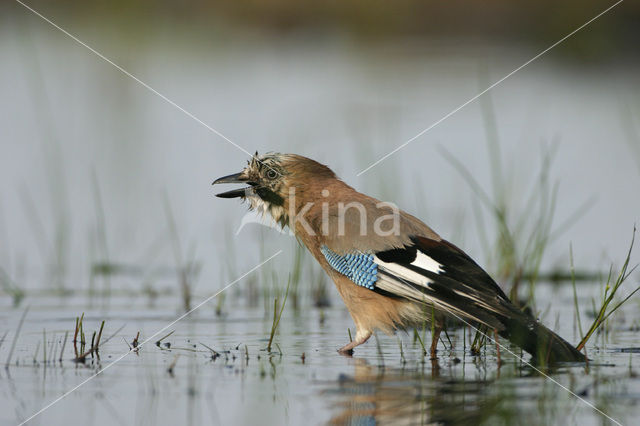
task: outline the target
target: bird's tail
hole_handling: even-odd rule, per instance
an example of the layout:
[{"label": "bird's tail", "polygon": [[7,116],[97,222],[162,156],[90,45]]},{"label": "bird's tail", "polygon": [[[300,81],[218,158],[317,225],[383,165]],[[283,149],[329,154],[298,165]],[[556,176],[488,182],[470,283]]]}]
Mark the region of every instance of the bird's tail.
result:
[{"label": "bird's tail", "polygon": [[582,362],[586,361],[586,357],[571,344],[536,320],[525,313],[518,310],[513,315],[502,321],[505,327],[499,334],[531,354],[538,363],[547,364],[552,364],[556,362]]}]

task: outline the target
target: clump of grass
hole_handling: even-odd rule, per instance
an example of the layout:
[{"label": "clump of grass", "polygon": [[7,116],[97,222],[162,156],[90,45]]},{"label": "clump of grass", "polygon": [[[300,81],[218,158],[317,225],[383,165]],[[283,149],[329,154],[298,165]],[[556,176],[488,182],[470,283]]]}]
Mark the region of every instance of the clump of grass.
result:
[{"label": "clump of grass", "polygon": [[[83,330],[83,326],[84,312],[83,312],[80,317],[76,317],[74,335],[73,341],[75,354],[77,356],[74,358],[78,359],[80,354],[84,352],[84,348],[85,338]],[[77,342],[78,344],[78,336],[80,336],[80,341],[81,345],[80,347],[80,351],[78,351]]]},{"label": "clump of grass", "polygon": [[623,284],[638,265],[629,269],[630,259],[635,239],[636,228],[634,226],[631,242],[624,262],[614,281],[612,281],[613,275],[613,266],[610,267],[609,273],[604,288],[603,299],[599,309],[593,312],[597,312],[594,320],[590,327],[576,348],[581,351],[593,334],[604,324],[607,319],[638,291],[640,287],[636,288],[628,295],[610,309],[609,308],[616,294]]},{"label": "clump of grass", "polygon": [[[73,339],[75,355],[74,361],[82,363],[86,362],[86,357],[90,355],[99,358],[99,350],[102,339],[103,329],[104,331],[105,319],[101,322],[100,327],[97,331],[93,331],[89,349],[85,350],[85,338],[83,321],[84,317],[84,312],[81,316],[76,318],[76,324],[74,334],[74,341]],[[80,349],[78,352],[77,343],[77,338],[80,334]],[[58,360],[62,361],[62,359],[64,348],[64,343]],[[65,344],[67,337],[67,333],[65,333]],[[102,342],[106,343],[111,337]]]},{"label": "clump of grass", "polygon": [[[103,340],[102,338],[102,334],[105,323],[104,319],[101,323],[99,331],[92,334],[98,338],[96,340],[92,339],[92,345],[86,352],[82,343],[81,343],[81,350],[79,353],[76,345],[78,333],[80,334],[82,342],[84,333],[81,329],[82,320],[77,317],[76,320],[76,325],[74,333],[74,346],[75,356],[73,359],[74,362],[83,363],[86,361],[86,357],[89,355],[93,356],[95,354],[98,360],[100,359],[99,352],[100,345],[104,345],[119,333],[125,326],[124,324],[108,337]],[[65,336],[59,358],[59,361],[62,362],[65,347],[68,336],[68,332],[65,332]],[[85,316],[82,313],[82,318]]]},{"label": "clump of grass", "polygon": [[289,277],[282,305],[278,311],[278,300],[277,296],[274,300],[274,311],[273,320],[268,343],[267,348],[267,352],[271,352],[272,343],[283,312],[287,299],[289,291],[291,281],[291,277]]}]

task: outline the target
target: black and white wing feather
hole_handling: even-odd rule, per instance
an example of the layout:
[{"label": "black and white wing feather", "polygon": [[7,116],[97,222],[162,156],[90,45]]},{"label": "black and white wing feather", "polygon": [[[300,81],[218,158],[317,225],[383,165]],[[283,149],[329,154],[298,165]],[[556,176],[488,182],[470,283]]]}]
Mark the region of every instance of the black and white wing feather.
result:
[{"label": "black and white wing feather", "polygon": [[479,322],[495,329],[502,330],[505,325],[498,318],[513,316],[515,308],[508,300],[505,294],[486,272],[461,250],[452,244],[443,240],[437,241],[422,237],[413,237],[411,245],[400,248],[377,252],[373,260],[378,266],[378,277],[375,290],[391,296],[401,297],[432,305],[438,310],[448,312],[459,318]]}]

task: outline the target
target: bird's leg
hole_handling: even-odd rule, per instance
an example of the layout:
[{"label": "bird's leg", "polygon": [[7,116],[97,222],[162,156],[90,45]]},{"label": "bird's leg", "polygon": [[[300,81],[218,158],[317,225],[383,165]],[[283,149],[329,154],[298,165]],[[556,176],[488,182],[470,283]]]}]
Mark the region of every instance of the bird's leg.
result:
[{"label": "bird's leg", "polygon": [[432,369],[431,374],[432,379],[436,379],[440,377],[440,368],[439,363],[437,358],[431,358],[430,360]]},{"label": "bird's leg", "polygon": [[339,353],[345,355],[353,355],[353,348],[360,345],[364,343],[369,339],[373,332],[369,330],[358,330],[356,333],[355,340],[344,346],[338,350]]},{"label": "bird's leg", "polygon": [[501,361],[500,348],[499,342],[498,338],[499,338],[497,329],[494,329],[494,339],[496,344],[497,358],[497,362],[499,367],[501,365]]},{"label": "bird's leg", "polygon": [[435,324],[432,336],[432,341],[430,349],[430,353],[431,359],[436,359],[437,348],[437,344],[442,330],[442,326],[436,325]]}]

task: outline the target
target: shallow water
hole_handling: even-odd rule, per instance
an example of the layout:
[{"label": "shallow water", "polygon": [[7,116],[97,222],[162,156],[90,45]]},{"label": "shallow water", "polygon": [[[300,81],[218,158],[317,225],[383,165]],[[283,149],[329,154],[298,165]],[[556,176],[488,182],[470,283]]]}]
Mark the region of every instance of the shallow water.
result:
[{"label": "shallow water", "polygon": [[[83,308],[89,303],[85,298],[42,298],[28,313],[10,367],[0,372],[0,423],[17,424],[102,369],[106,370],[33,419],[29,424],[326,424],[417,424],[448,423],[607,424],[611,422],[587,404],[591,404],[622,424],[632,424],[639,413],[640,385],[636,366],[640,360],[636,327],[623,314],[610,324],[611,332],[595,337],[587,349],[592,360],[589,367],[564,365],[549,373],[556,384],[510,353],[508,347],[503,347],[499,369],[494,345],[487,345],[480,356],[471,356],[463,329],[450,330],[451,347],[446,337],[440,344],[437,364],[422,356],[421,346],[413,341],[413,334],[380,335],[357,349],[353,358],[338,355],[336,349],[347,341],[347,327],[354,327],[339,300],[332,300],[332,307],[316,308],[303,296],[297,310],[287,304],[270,354],[266,350],[272,315],[263,305],[251,307],[243,296],[226,299],[220,318],[213,313],[213,301],[164,331],[158,332],[178,316],[174,298],[159,297],[150,308],[145,298],[113,297],[108,310]],[[100,360],[89,356],[85,364],[76,364],[70,335],[62,362],[58,361],[65,330],[73,334],[76,313],[85,312],[84,329],[88,336],[106,319],[103,340],[124,325],[120,332],[100,348]],[[540,296],[557,295],[544,320],[569,340],[576,341],[570,288],[539,285]],[[0,352],[0,359],[5,360],[21,310],[2,311],[3,330],[10,330]],[[601,290],[599,285],[583,285],[579,301],[584,304]],[[138,331],[142,343],[147,337],[150,341],[120,360]],[[43,339],[45,329],[49,357],[55,360],[44,363],[41,347],[34,361],[35,350]],[[157,347],[154,342],[172,330],[176,330]],[[220,353],[215,359],[205,345]]]}]

